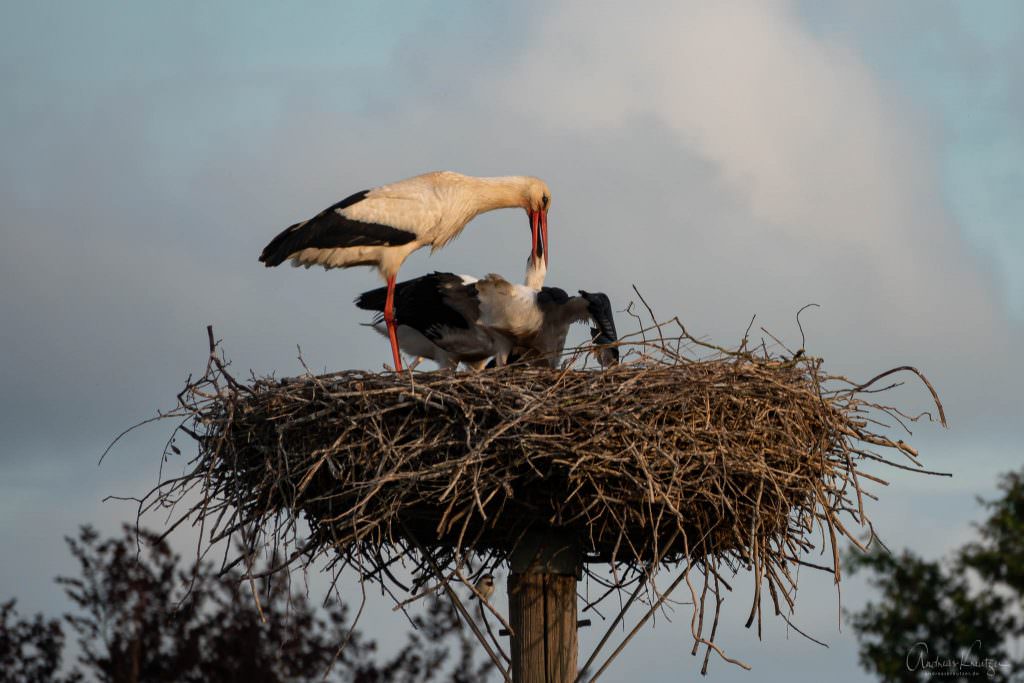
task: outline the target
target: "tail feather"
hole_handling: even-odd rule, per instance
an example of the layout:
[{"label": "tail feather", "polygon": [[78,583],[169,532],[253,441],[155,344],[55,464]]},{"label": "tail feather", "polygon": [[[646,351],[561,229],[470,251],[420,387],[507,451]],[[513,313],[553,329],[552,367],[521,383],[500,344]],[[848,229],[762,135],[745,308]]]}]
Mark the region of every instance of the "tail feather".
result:
[{"label": "tail feather", "polygon": [[[466,329],[469,325],[463,313],[452,306],[448,298],[461,288],[473,286],[464,284],[464,278],[451,273],[435,272],[430,274],[397,283],[394,294],[395,320],[398,324],[409,326],[427,335],[432,328],[445,326]],[[354,301],[357,307],[364,310],[383,312],[386,304],[387,288],[381,287],[361,293]]]},{"label": "tail feather", "polygon": [[285,247],[285,243],[289,241],[297,230],[303,226],[307,221],[301,221],[290,226],[280,233],[262,250],[259,261],[269,267],[275,267],[286,261],[291,252]]},{"label": "tail feather", "polygon": [[382,287],[364,292],[357,297],[354,302],[357,307],[364,310],[377,311],[383,311],[385,307],[387,295],[387,287]]}]

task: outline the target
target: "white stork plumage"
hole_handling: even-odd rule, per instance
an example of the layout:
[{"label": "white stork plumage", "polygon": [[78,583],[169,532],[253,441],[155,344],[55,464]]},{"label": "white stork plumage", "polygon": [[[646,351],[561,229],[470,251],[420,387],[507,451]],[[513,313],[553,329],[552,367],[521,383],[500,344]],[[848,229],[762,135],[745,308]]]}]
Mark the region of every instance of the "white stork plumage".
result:
[{"label": "white stork plumage", "polygon": [[[446,273],[434,273],[433,275],[398,284],[395,295],[400,307],[407,311],[408,324],[395,322],[400,349],[413,357],[432,360],[442,369],[456,369],[460,362],[476,370],[482,369],[490,358],[500,355],[504,356],[511,350],[510,341],[506,335],[493,332],[471,322],[477,314],[471,301],[467,300],[461,288],[479,281],[475,276]],[[532,252],[527,264],[524,286],[535,293],[542,288],[546,275],[546,263],[539,253]],[[382,312],[386,294],[383,288],[364,293],[355,300],[358,307]],[[386,337],[388,333],[382,317],[371,324],[374,329]],[[440,337],[441,346],[419,330],[432,328],[431,336]]]},{"label": "white stork plumage", "polygon": [[426,246],[437,250],[459,235],[467,223],[479,214],[501,208],[524,208],[529,215],[534,258],[548,259],[547,214],[551,200],[550,190],[542,180],[528,176],[481,178],[450,172],[433,172],[356,193],[322,211],[311,219],[294,224],[275,237],[263,250],[259,260],[270,268],[290,259],[294,266],[342,268],[362,265],[376,267],[387,282],[387,294],[383,314],[392,348],[396,371],[402,368],[394,319],[395,278],[402,263],[414,251]]},{"label": "white stork plumage", "polygon": [[[482,369],[489,359],[498,355],[503,357],[512,351],[513,342],[504,335],[485,328],[475,323],[479,316],[479,307],[474,297],[474,286],[478,279],[473,276],[436,272],[419,278],[397,283],[395,290],[396,312],[396,332],[400,349],[411,356],[433,360],[442,369],[456,369],[461,362],[474,369]],[[357,307],[382,313],[386,300],[386,287],[362,293],[356,300]],[[381,314],[372,325],[381,334],[388,334]]]},{"label": "white stork plumage", "polygon": [[[528,361],[532,364],[558,368],[569,328],[574,323],[589,322],[597,327],[591,329],[593,342],[601,346],[618,341],[610,301],[604,293],[579,290],[579,296],[569,296],[563,289],[555,287],[542,287],[529,301],[522,296],[522,291],[511,285],[516,293],[508,294],[510,284],[498,276],[491,275],[476,284],[481,305],[480,324],[491,330],[502,332],[514,341],[512,352],[503,358],[495,357],[495,364],[500,366],[511,356],[518,361]],[[605,346],[597,354],[603,367],[618,362],[618,348]]]},{"label": "white stork plumage", "polygon": [[[519,357],[556,367],[570,326],[574,322],[590,321],[598,327],[593,332],[598,343],[607,344],[617,340],[610,302],[605,294],[580,291],[580,296],[570,297],[562,289],[512,284],[500,276],[492,274],[480,279],[448,273],[435,273],[399,283],[396,288],[398,337],[402,348],[408,353],[434,360],[444,369],[453,369],[461,362],[478,369],[491,357],[498,366],[504,365],[514,350]],[[355,301],[358,307],[368,310],[382,311],[386,296],[385,288],[362,293]],[[615,361],[618,350],[611,348],[599,355],[604,365]]]}]

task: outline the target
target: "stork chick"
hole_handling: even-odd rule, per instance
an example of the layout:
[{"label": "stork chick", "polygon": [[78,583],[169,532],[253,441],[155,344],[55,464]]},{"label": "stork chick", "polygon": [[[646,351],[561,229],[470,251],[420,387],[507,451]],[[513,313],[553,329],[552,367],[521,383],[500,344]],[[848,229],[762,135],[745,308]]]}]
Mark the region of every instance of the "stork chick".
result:
[{"label": "stork chick", "polygon": [[[571,323],[590,321],[597,326],[601,343],[610,343],[617,339],[610,302],[605,294],[580,291],[580,296],[570,297],[561,288],[543,287],[537,289],[510,283],[500,276],[492,274],[480,279],[448,273],[435,273],[398,284],[396,294],[403,310],[397,320],[404,350],[436,360],[442,368],[455,368],[460,361],[479,369],[489,356],[497,367],[504,365],[514,349],[519,349],[519,355],[552,367],[557,366]],[[379,311],[385,294],[382,288],[362,294],[355,302],[361,308]],[[604,349],[602,365],[617,361],[618,353],[614,347]]]},{"label": "stork chick", "polygon": [[[506,335],[482,328],[474,322],[479,318],[479,308],[472,286],[479,280],[472,276],[438,272],[399,283],[395,287],[395,301],[400,310],[396,322],[399,346],[406,354],[435,361],[441,370],[456,369],[460,362],[474,369],[482,369],[487,360],[497,355],[508,356],[512,343]],[[542,287],[547,272],[542,243],[538,242],[528,261],[524,285],[517,287],[523,297],[533,297]],[[386,302],[386,289],[380,288],[362,293],[354,302],[359,308],[381,312]],[[387,334],[382,315],[370,325],[381,334]]]}]

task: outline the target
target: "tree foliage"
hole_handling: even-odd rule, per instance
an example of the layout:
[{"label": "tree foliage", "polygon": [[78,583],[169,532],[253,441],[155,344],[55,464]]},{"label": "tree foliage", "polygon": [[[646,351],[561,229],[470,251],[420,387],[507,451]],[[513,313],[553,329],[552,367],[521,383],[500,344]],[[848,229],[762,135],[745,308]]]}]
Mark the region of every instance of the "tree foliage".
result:
[{"label": "tree foliage", "polygon": [[11,683],[71,683],[82,680],[79,674],[72,674],[65,677],[60,676],[64,636],[59,620],[46,620],[39,614],[28,620],[20,619],[15,608],[16,600],[11,600],[0,605],[0,680]]},{"label": "tree foliage", "polygon": [[860,643],[859,659],[863,667],[883,681],[968,680],[986,679],[1005,680],[1024,669],[1019,647],[1010,646],[1024,634],[1024,623],[1019,616],[1024,605],[1024,473],[1007,473],[1000,484],[1001,497],[990,501],[980,500],[989,515],[977,528],[978,538],[958,549],[947,561],[928,561],[906,550],[896,556],[877,548],[873,553],[848,556],[847,563],[852,572],[870,571],[870,584],[881,592],[881,601],[867,603],[863,609],[849,616]]},{"label": "tree foliage", "polygon": [[[1024,470],[1005,474],[999,488],[1003,493],[1001,498],[990,501],[980,500],[990,515],[978,528],[980,539],[966,545],[959,554],[959,562],[963,567],[974,570],[983,582],[991,586],[1000,586],[1008,590],[1020,602],[1024,602]],[[1015,632],[1019,635],[1024,635],[1024,623],[1017,623]]]},{"label": "tree foliage", "polygon": [[406,636],[404,646],[388,658],[379,656],[377,644],[352,628],[348,606],[334,600],[321,608],[311,605],[303,593],[291,590],[286,575],[256,581],[257,604],[251,584],[235,569],[219,576],[211,566],[187,567],[156,534],[125,527],[122,537],[103,539],[91,528],[83,526],[77,537],[66,539],[79,568],[77,575],[57,578],[77,610],[64,618],[79,643],[78,667],[65,678],[58,678],[65,636],[60,622],[37,615],[32,621],[18,620],[12,601],[0,609],[0,681],[13,683],[76,682],[85,676],[106,683],[231,681],[236,680],[269,683],[330,680],[358,683],[408,683],[423,681],[462,683],[486,679],[491,662],[477,663],[473,642],[462,630],[451,606],[437,599],[429,601],[425,613],[414,618],[415,629]]}]

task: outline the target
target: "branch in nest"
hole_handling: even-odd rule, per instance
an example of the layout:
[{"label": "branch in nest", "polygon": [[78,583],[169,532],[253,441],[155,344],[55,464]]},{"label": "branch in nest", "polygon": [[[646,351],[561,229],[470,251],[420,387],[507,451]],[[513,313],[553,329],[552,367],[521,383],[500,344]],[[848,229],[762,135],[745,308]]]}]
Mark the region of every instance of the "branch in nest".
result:
[{"label": "branch in nest", "polygon": [[[916,460],[917,451],[903,441],[890,439],[876,421],[896,410],[879,402],[872,384],[899,371],[912,372],[926,384],[945,423],[939,396],[919,371],[904,365],[859,385],[823,371],[823,361],[800,351],[787,357],[769,355],[764,347],[728,349],[692,337],[677,319],[655,326],[657,339],[643,332],[619,340],[625,362],[604,371],[510,367],[475,373],[376,373],[352,371],[241,383],[230,375],[210,329],[206,372],[187,384],[171,417],[184,420],[179,430],[196,441],[198,450],[183,476],[160,484],[143,499],[139,511],[178,504],[176,524],[189,519],[207,524],[210,539],[242,534],[247,554],[267,545],[301,548],[288,562],[304,565],[324,556],[331,570],[349,567],[384,586],[401,587],[388,567],[405,557],[437,566],[437,577],[446,584],[460,558],[472,553],[493,567],[505,561],[517,540],[533,526],[558,527],[577,536],[590,563],[613,563],[613,588],[649,582],[660,565],[671,568],[752,567],[757,587],[751,618],[761,621],[760,584],[765,582],[778,614],[795,604],[795,565],[817,566],[840,578],[836,545],[869,522],[861,485],[883,481],[863,468],[889,462],[880,453],[901,453]],[[806,561],[818,539],[834,560],[829,568]],[[680,350],[700,348],[708,357],[685,356]],[[714,569],[716,622],[720,575]],[[722,654],[715,644],[696,635],[695,640]],[[200,500],[181,508],[190,491]],[[703,621],[704,599],[693,606]]]}]

